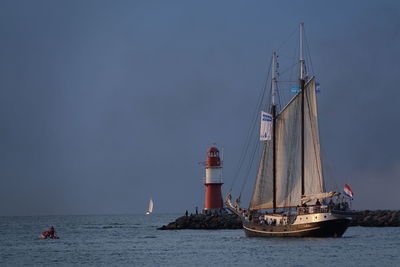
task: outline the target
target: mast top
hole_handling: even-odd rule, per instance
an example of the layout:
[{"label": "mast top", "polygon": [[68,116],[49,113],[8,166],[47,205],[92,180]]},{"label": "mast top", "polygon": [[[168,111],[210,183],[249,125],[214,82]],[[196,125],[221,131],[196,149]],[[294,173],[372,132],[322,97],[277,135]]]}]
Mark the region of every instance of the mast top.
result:
[{"label": "mast top", "polygon": [[275,106],[276,104],[276,100],[277,82],[277,57],[276,52],[273,52],[272,57],[272,80],[271,78],[272,83],[271,85],[272,91],[271,95],[272,105]]},{"label": "mast top", "polygon": [[305,63],[304,56],[303,51],[304,53],[303,44],[304,27],[304,23],[300,23],[300,41],[299,45],[300,51],[300,56],[299,60],[300,66],[300,72],[299,79],[301,80],[305,80]]}]

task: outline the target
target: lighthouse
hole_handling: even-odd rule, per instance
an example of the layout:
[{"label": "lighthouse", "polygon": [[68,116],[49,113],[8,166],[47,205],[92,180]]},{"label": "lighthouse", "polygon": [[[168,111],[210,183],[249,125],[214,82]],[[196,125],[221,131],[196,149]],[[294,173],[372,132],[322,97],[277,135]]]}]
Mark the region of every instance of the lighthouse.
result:
[{"label": "lighthouse", "polygon": [[206,174],[205,179],[205,199],[204,212],[207,213],[221,212],[223,208],[222,192],[221,189],[223,183],[222,178],[222,164],[220,159],[219,150],[215,147],[210,147],[207,151],[207,158],[205,164],[205,170]]}]

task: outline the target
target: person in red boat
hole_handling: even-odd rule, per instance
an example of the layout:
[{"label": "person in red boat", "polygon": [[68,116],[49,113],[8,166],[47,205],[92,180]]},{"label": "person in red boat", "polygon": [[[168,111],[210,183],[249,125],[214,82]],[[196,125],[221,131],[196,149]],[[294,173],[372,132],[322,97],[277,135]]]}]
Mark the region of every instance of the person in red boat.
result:
[{"label": "person in red boat", "polygon": [[47,231],[50,238],[54,238],[55,234],[55,230],[53,226],[51,226],[51,228]]},{"label": "person in red boat", "polygon": [[42,232],[42,233],[39,237],[42,239],[52,238],[53,239],[58,239],[59,237],[55,234],[55,230],[53,226],[51,226],[51,228],[46,231]]}]

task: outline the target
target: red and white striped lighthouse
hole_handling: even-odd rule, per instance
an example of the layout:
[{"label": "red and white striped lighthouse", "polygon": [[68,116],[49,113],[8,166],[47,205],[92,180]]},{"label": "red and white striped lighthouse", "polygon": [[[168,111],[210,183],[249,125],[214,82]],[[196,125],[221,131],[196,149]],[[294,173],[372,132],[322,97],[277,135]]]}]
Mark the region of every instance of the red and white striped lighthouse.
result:
[{"label": "red and white striped lighthouse", "polygon": [[222,192],[221,189],[223,183],[222,178],[222,165],[219,154],[219,150],[215,147],[210,147],[207,151],[207,159],[205,163],[205,168],[206,172],[205,183],[206,190],[205,195],[205,203],[204,208],[205,212],[221,211],[223,208]]}]

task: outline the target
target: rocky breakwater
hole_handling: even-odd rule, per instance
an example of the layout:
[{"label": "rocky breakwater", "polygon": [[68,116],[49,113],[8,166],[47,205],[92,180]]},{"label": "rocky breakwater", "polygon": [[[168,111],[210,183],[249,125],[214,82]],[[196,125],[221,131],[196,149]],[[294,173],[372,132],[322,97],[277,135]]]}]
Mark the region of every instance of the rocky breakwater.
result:
[{"label": "rocky breakwater", "polygon": [[[199,214],[197,215],[183,216],[178,218],[173,222],[172,222],[157,229],[162,230],[168,230],[191,229],[242,229],[242,223],[239,217],[235,214],[209,215]],[[365,210],[363,211],[356,211],[350,224],[350,226],[377,227],[400,227],[400,211],[384,210]]]},{"label": "rocky breakwater", "polygon": [[382,210],[365,210],[363,211],[358,211],[353,218],[352,222],[351,222],[350,226],[354,226],[375,227],[400,227],[400,211]]},{"label": "rocky breakwater", "polygon": [[237,215],[233,214],[211,215],[199,214],[197,215],[192,215],[179,217],[175,221],[161,227],[157,230],[169,230],[190,229],[242,229],[242,223],[240,219]]}]

